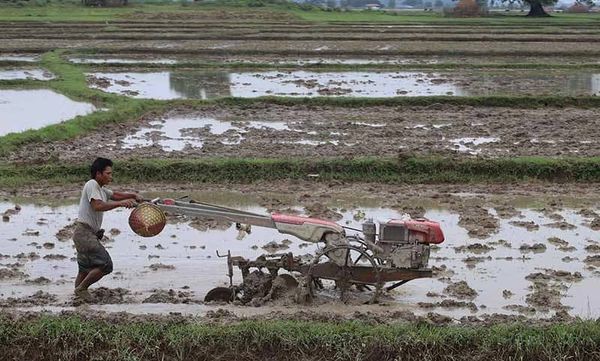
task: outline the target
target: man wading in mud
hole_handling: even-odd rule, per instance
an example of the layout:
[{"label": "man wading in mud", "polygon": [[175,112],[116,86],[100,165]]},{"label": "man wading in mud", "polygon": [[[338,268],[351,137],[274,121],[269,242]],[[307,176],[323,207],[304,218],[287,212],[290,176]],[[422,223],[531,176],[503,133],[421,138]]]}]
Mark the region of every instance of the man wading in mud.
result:
[{"label": "man wading in mud", "polygon": [[79,211],[73,238],[77,253],[78,272],[75,283],[75,295],[83,300],[90,300],[91,298],[87,288],[98,281],[104,276],[112,272],[113,268],[111,257],[99,240],[103,239],[104,232],[102,228],[103,212],[120,207],[133,208],[137,202],[142,202],[142,197],[134,193],[114,192],[104,187],[112,181],[112,161],[105,158],[97,158],[91,166],[91,178],[84,186],[80,200]]}]

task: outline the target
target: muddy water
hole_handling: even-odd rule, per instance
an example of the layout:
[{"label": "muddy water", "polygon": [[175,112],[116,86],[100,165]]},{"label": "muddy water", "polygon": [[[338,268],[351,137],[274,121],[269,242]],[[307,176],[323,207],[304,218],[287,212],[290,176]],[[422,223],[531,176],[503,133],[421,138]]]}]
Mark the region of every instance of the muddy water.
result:
[{"label": "muddy water", "polygon": [[89,57],[74,57],[69,59],[70,62],[77,64],[134,64],[138,63],[157,64],[166,64],[164,65],[174,64],[178,63],[178,60],[172,59],[138,59],[130,58],[108,57],[99,58]]},{"label": "muddy water", "polygon": [[283,72],[279,71],[230,73],[226,72],[208,73],[185,71],[173,72],[129,73],[90,73],[91,86],[115,93],[124,94],[139,98],[169,99],[180,98],[195,98],[204,99],[229,96],[250,98],[261,96],[300,96],[305,97],[324,96],[380,97],[449,95],[456,96],[483,95],[563,95],[567,96],[600,95],[600,73],[582,71],[578,72],[551,71],[547,72],[533,71],[508,71],[464,72],[438,72],[434,73],[414,72],[310,72],[303,71]]},{"label": "muddy water", "polygon": [[232,63],[265,63],[277,65],[286,64],[308,65],[323,64],[355,64],[359,65],[378,64],[405,65],[416,64],[416,65],[449,63],[460,64],[504,64],[508,63],[515,64],[546,63],[581,65],[582,64],[599,64],[600,60],[596,57],[588,57],[580,56],[572,58],[568,57],[520,56],[480,56],[476,57],[456,56],[396,56],[374,55],[366,57],[340,55],[336,56],[302,57],[271,56],[252,55],[238,56],[231,54],[226,57],[205,55],[192,57],[191,56],[175,55],[167,57],[149,55],[120,53],[92,56],[82,56],[68,58],[72,63],[101,64],[134,64],[139,63],[162,64],[190,63],[199,62]]},{"label": "muddy water", "polygon": [[388,97],[400,95],[462,95],[461,90],[451,84],[440,84],[435,81],[436,74],[429,75],[417,72],[381,73],[356,72],[334,73],[321,73],[298,71],[294,72],[232,73],[167,72],[153,73],[92,73],[94,77],[109,81],[108,85],[100,86],[96,80],[91,86],[104,89],[109,92],[125,94],[140,98],[168,99],[179,98],[195,98],[204,99],[229,96],[250,98],[269,95],[282,96],[349,96],[372,97]]},{"label": "muddy water", "polygon": [[76,102],[62,95],[50,90],[38,89],[40,90],[0,90],[0,136],[15,132],[19,132],[30,129],[37,129],[52,124],[58,123],[72,118],[76,116],[88,114],[94,111],[95,107],[88,103]]},{"label": "muddy water", "polygon": [[39,69],[0,69],[0,80],[17,80],[21,79],[42,80],[49,80],[55,77],[54,75],[45,70]]},{"label": "muddy water", "polygon": [[[533,283],[525,278],[532,273],[555,271],[579,272],[584,279],[577,281],[562,281],[560,302],[574,315],[585,317],[600,317],[600,292],[597,287],[599,272],[584,262],[600,240],[598,232],[589,228],[590,217],[568,209],[552,211],[518,208],[514,217],[499,219],[499,227],[487,238],[473,238],[459,224],[460,214],[444,209],[427,209],[424,216],[442,223],[447,240],[432,255],[429,266],[446,267],[448,271],[436,278],[415,280],[385,295],[386,309],[409,309],[417,313],[430,312],[429,308],[420,307],[419,302],[432,303],[456,299],[444,291],[449,284],[464,281],[477,292],[477,297],[465,299],[474,303],[478,310],[437,308],[433,311],[454,317],[492,313],[512,314],[516,311],[504,308],[511,305],[526,306]],[[234,225],[213,225],[206,231],[203,224],[194,224],[187,220],[168,224],[161,234],[153,238],[142,238],[134,234],[127,225],[128,210],[120,210],[106,213],[104,225],[111,240],[106,243],[115,265],[115,272],[101,282],[103,287],[129,289],[125,300],[106,305],[89,306],[97,310],[159,313],[164,312],[204,313],[213,306],[203,305],[139,304],[157,289],[192,292],[190,298],[199,302],[210,288],[227,284],[225,259],[216,257],[216,251],[253,258],[267,252],[262,247],[273,241],[281,244],[286,239],[293,241],[284,251],[301,255],[314,252],[317,246],[263,228],[253,227],[252,232],[240,240]],[[57,300],[47,303],[44,308],[59,310],[70,307],[72,284],[76,269],[75,254],[70,240],[60,241],[54,236],[76,216],[77,207],[73,205],[55,207],[21,204],[22,209],[0,224],[0,270],[17,262],[16,268],[28,277],[0,279],[0,302],[10,298],[23,298],[41,290],[57,296]],[[378,220],[401,217],[400,213],[391,209],[357,207],[338,211],[343,217],[338,223],[359,228],[360,222],[355,220],[363,215]],[[266,209],[256,205],[232,202],[229,206],[265,214]],[[545,251],[531,251],[523,247],[543,243]],[[476,243],[487,245],[488,249],[462,249]],[[48,284],[33,284],[26,281],[46,277]],[[548,315],[538,306],[538,311],[526,315],[532,317]],[[2,202],[0,211],[15,207],[12,203]],[[562,228],[555,228],[558,216],[563,217]],[[536,226],[527,228],[517,222],[533,222]],[[334,293],[328,290],[319,297],[328,298]],[[492,216],[497,217],[496,209],[487,209]],[[565,242],[549,241],[554,236]],[[298,211],[303,212],[302,207],[293,207]],[[109,232],[113,227],[119,231]],[[239,272],[234,279],[239,281]]]},{"label": "muddy water", "polygon": [[35,62],[39,60],[39,58],[35,56],[22,55],[16,54],[0,54],[0,61],[24,62]]},{"label": "muddy water", "polygon": [[[254,129],[266,131],[287,131],[299,134],[300,138],[294,141],[282,139],[278,142],[285,144],[321,144],[330,142],[336,145],[340,144],[337,140],[317,141],[302,138],[317,135],[317,131],[308,131],[296,127],[303,125],[299,122],[287,121],[222,121],[212,118],[173,117],[163,120],[150,121],[148,127],[143,127],[133,134],[128,135],[119,141],[122,149],[129,149],[147,147],[159,147],[166,152],[181,151],[188,147],[195,148],[202,148],[206,140],[214,140],[218,139],[220,143],[231,145],[238,144],[245,140],[245,135]],[[329,136],[336,136],[330,132]],[[116,146],[115,143],[108,146]]]}]

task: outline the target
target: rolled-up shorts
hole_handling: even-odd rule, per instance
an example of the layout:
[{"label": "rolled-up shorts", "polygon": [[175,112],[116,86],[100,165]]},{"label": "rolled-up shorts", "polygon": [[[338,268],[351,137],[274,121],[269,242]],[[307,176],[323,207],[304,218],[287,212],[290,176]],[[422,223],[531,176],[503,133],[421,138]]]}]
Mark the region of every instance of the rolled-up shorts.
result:
[{"label": "rolled-up shorts", "polygon": [[78,222],[76,225],[73,237],[74,244],[77,251],[77,260],[79,272],[83,273],[87,273],[95,268],[100,268],[105,275],[111,273],[113,270],[113,265],[111,257],[105,248],[100,242],[101,234],[97,234],[90,226],[84,223]]}]

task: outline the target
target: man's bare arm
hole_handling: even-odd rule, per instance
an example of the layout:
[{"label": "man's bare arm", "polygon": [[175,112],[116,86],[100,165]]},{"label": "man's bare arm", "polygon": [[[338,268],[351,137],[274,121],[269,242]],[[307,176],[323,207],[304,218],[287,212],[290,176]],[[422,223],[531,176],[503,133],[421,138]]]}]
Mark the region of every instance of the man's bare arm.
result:
[{"label": "man's bare arm", "polygon": [[136,193],[121,192],[113,191],[113,193],[111,199],[115,201],[120,201],[129,199],[133,199],[137,201],[138,202],[142,202],[144,198],[140,195]]},{"label": "man's bare arm", "polygon": [[134,207],[136,203],[134,199],[126,199],[118,201],[111,201],[105,202],[101,200],[96,199],[92,199],[90,203],[93,209],[98,212],[103,212],[111,210],[119,207],[123,207],[130,208]]}]

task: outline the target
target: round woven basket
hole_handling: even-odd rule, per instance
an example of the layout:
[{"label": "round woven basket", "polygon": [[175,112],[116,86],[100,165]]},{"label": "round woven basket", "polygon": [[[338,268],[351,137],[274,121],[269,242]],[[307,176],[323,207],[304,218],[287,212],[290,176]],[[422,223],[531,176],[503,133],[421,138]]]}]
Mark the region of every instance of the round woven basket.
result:
[{"label": "round woven basket", "polygon": [[137,234],[143,237],[152,237],[157,235],[164,229],[166,222],[166,217],[163,211],[157,206],[151,203],[144,203],[137,206],[131,213],[129,217],[129,224],[132,230]]}]

